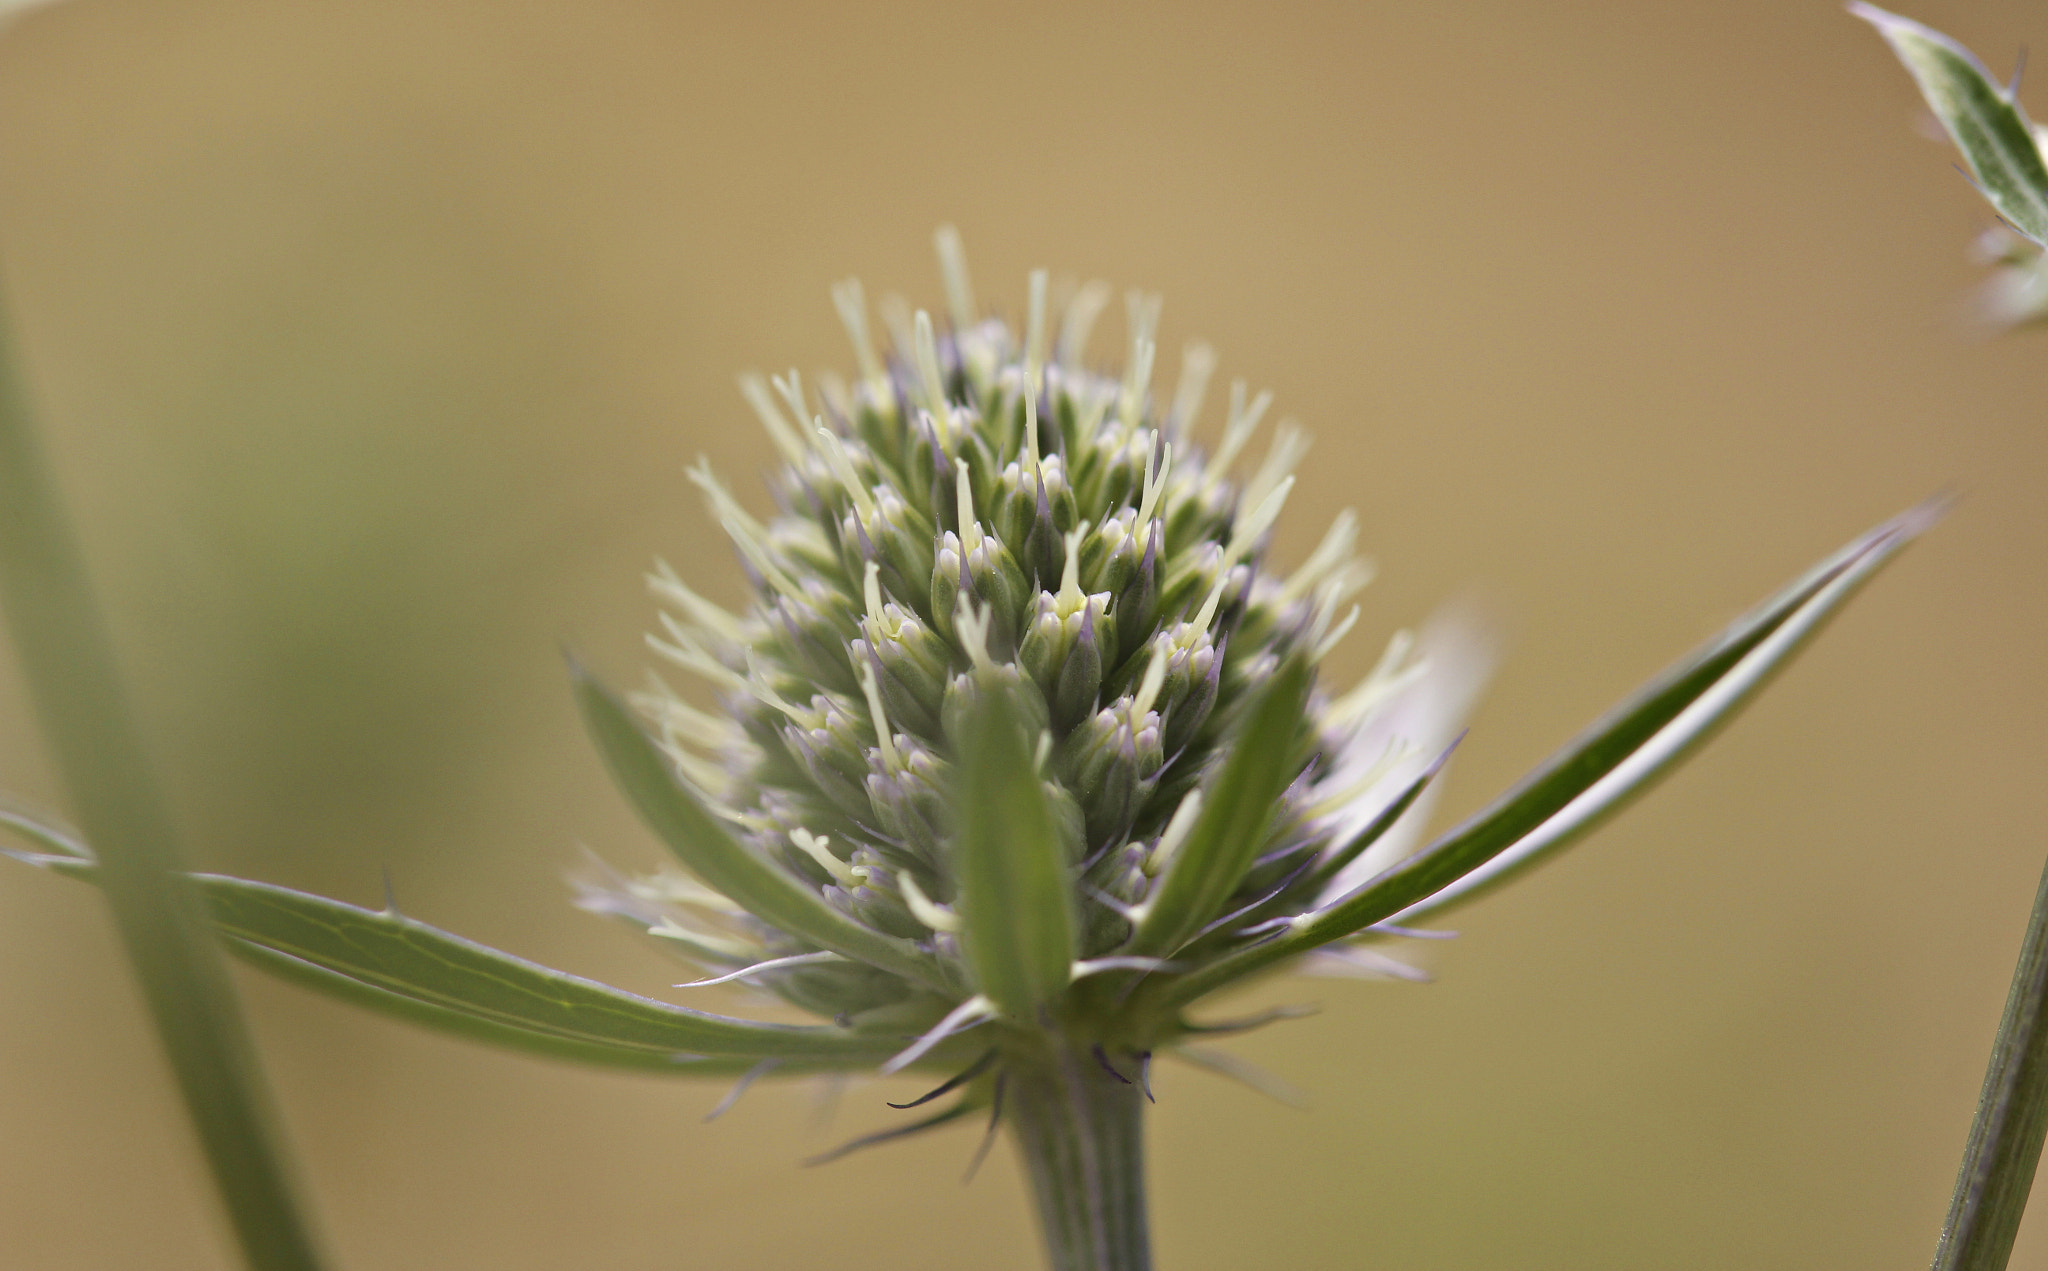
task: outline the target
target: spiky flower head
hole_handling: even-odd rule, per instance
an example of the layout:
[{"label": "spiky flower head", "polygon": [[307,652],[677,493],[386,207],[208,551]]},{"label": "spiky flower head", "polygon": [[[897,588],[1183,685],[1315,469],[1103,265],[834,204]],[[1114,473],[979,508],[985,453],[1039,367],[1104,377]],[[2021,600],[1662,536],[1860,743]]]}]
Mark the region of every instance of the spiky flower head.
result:
[{"label": "spiky flower head", "polygon": [[717,977],[741,978],[848,1028],[902,1035],[894,1066],[1024,1046],[1048,1030],[1107,1055],[1148,1056],[1187,1032],[1186,1005],[1259,964],[1246,953],[1306,922],[1402,854],[1413,835],[1389,833],[1434,774],[1452,726],[1486,672],[1476,643],[1439,634],[1434,662],[1399,634],[1364,682],[1334,698],[1318,689],[1316,668],[1360,616],[1351,598],[1370,578],[1348,510],[1291,572],[1272,568],[1267,547],[1308,442],[1286,421],[1253,457],[1272,396],[1234,382],[1219,439],[1203,443],[1196,429],[1215,359],[1207,345],[1189,344],[1172,394],[1155,391],[1157,296],[1127,295],[1128,356],[1121,374],[1091,368],[1082,357],[1109,290],[1099,283],[1050,296],[1045,272],[1031,274],[1021,330],[976,309],[956,236],[939,232],[947,315],[890,314],[893,345],[878,348],[857,281],[833,291],[859,366],[855,381],[743,378],[742,390],[778,449],[771,516],[757,516],[703,463],[690,472],[745,565],[753,595],[741,614],[713,605],[665,565],[650,580],[667,607],[651,647],[716,692],[723,714],[704,712],[662,684],[636,698],[692,807],[709,814],[669,843],[695,872],[588,890],[583,903],[635,919]]}]

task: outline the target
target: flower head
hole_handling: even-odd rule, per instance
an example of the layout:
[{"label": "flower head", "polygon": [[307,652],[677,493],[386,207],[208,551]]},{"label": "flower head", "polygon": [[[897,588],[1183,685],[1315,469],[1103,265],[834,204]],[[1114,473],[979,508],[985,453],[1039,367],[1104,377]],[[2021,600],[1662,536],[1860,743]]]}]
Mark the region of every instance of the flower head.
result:
[{"label": "flower head", "polygon": [[[1044,272],[1033,273],[1021,330],[976,309],[956,237],[940,231],[948,314],[893,318],[894,347],[878,348],[858,282],[833,291],[860,370],[854,381],[743,378],[742,390],[778,449],[771,516],[755,515],[703,464],[690,472],[745,566],[753,594],[741,613],[714,606],[665,565],[650,579],[665,608],[653,650],[712,689],[724,713],[706,713],[660,682],[636,698],[688,799],[728,841],[707,869],[700,844],[670,842],[697,873],[589,888],[584,904],[630,917],[718,978],[740,978],[853,1029],[895,1030],[910,1039],[895,1062],[914,1062],[982,1022],[996,1038],[1053,1030],[1088,1044],[1144,1056],[1185,1032],[1186,987],[1227,984],[1233,959],[1308,921],[1413,849],[1415,809],[1490,664],[1483,642],[1455,622],[1396,636],[1365,681],[1336,695],[1320,688],[1317,668],[1360,617],[1352,598],[1370,579],[1348,510],[1293,570],[1276,569],[1267,548],[1309,443],[1289,421],[1261,432],[1273,398],[1234,382],[1218,439],[1197,439],[1215,355],[1191,343],[1171,394],[1155,389],[1157,296],[1127,295],[1128,356],[1120,374],[1083,363],[1090,329],[1108,293],[1099,283],[1052,298]],[[789,894],[775,914],[716,884],[737,852]]]}]

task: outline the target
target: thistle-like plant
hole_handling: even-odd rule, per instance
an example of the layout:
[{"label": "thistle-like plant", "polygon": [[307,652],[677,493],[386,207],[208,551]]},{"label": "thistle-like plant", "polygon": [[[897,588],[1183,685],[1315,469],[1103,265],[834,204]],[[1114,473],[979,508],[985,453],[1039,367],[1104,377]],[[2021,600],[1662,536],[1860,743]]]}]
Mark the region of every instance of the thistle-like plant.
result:
[{"label": "thistle-like plant", "polygon": [[[1141,1138],[1155,1055],[1229,1067],[1201,1039],[1269,1020],[1218,1021],[1199,1010],[1207,998],[1252,976],[1292,967],[1400,972],[1378,945],[1431,934],[1415,928],[1567,845],[1705,738],[1932,516],[1918,509],[1857,539],[1618,707],[1483,811],[1423,845],[1424,805],[1488,663],[1483,638],[1451,620],[1396,638],[1361,685],[1331,693],[1317,668],[1360,615],[1349,599],[1367,580],[1348,512],[1293,570],[1276,568],[1267,547],[1306,443],[1282,423],[1257,464],[1245,460],[1271,399],[1235,383],[1219,440],[1204,444],[1197,419],[1215,358],[1193,344],[1170,397],[1153,391],[1157,298],[1130,295],[1128,357],[1121,374],[1091,369],[1083,355],[1108,289],[1094,283],[1055,301],[1034,273],[1020,330],[978,310],[955,235],[940,231],[947,316],[890,314],[891,347],[879,348],[857,283],[834,290],[859,366],[854,382],[742,381],[778,452],[773,513],[760,517],[701,465],[691,472],[747,568],[752,599],[738,614],[711,604],[665,567],[652,580],[667,607],[654,649],[710,686],[719,709],[700,709],[659,682],[629,706],[578,669],[574,688],[612,773],[679,868],[585,885],[583,906],[630,920],[717,981],[743,980],[817,1017],[803,1026],[706,1014],[552,971],[415,921],[247,880],[199,876],[213,923],[234,951],[286,977],[423,1023],[560,1057],[703,1077],[918,1070],[937,1079],[900,1125],[849,1147],[934,1127],[982,1111],[1013,1135],[1031,1179],[1052,1265],[1127,1271],[1149,1265]],[[36,820],[3,814],[40,847],[20,858],[86,877],[100,868],[85,844]]]}]

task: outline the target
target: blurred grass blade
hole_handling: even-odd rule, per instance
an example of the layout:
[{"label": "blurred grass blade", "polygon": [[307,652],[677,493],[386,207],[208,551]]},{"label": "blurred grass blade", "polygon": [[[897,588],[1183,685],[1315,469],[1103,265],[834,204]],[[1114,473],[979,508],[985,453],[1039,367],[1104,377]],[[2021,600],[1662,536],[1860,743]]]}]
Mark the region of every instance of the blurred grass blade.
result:
[{"label": "blurred grass blade", "polygon": [[244,1257],[257,1271],[314,1271],[321,1263],[315,1238],[296,1198],[295,1172],[275,1130],[275,1118],[232,983],[184,875],[179,849],[120,685],[115,655],[39,437],[33,427],[9,336],[0,328],[0,590],[12,640],[46,743],[80,821],[102,856],[106,896],[126,955],[190,1116]]},{"label": "blurred grass blade", "polygon": [[1039,1008],[1065,991],[1077,952],[1068,863],[1036,765],[1024,718],[1008,690],[985,684],[967,714],[960,746],[955,793],[956,848],[963,951],[980,991],[1012,1018],[1033,1021]]},{"label": "blurred grass blade", "polygon": [[907,940],[880,934],[830,907],[818,891],[774,863],[760,858],[732,836],[679,780],[666,757],[617,698],[578,667],[572,667],[573,686],[588,727],[614,777],[647,824],[697,877],[767,924],[827,949],[950,993],[957,987],[945,983],[937,963]]},{"label": "blurred grass blade", "polygon": [[2048,167],[2036,134],[2013,93],[1993,79],[1985,67],[1962,45],[1930,27],[1864,3],[1851,3],[1850,12],[1874,25],[1913,77],[1927,103],[1960,150],[1978,187],[1997,212],[2017,231],[2039,245],[2048,246]]},{"label": "blurred grass blade", "polygon": [[1174,853],[1125,950],[1135,956],[1170,956],[1220,913],[1257,856],[1278,801],[1299,773],[1295,744],[1313,674],[1307,659],[1293,656],[1277,670],[1247,714],[1244,724],[1228,744],[1229,755],[1216,778],[1203,789],[1201,809],[1186,839]]},{"label": "blurred grass blade", "polygon": [[2048,1011],[2048,906],[2048,871],[2044,871],[1994,1045],[1951,1205],[1933,1263],[1933,1271],[2004,1271],[2031,1191],[2048,1123]]},{"label": "blurred grass blade", "polygon": [[1846,600],[1896,553],[1937,519],[1945,505],[1931,502],[1883,524],[1845,547],[1616,708],[1489,806],[1406,861],[1394,866],[1265,943],[1243,950],[1188,977],[1169,992],[1173,1000],[1186,1000],[1248,972],[1384,922],[1404,922],[1476,896],[1581,837],[1708,739],[1781,668]]},{"label": "blurred grass blade", "polygon": [[[752,1061],[771,1056],[880,1062],[901,1045],[897,1036],[863,1036],[835,1028],[764,1023],[704,1013],[643,997],[527,961],[388,910],[375,911],[265,883],[203,873],[193,876],[217,930],[235,950],[267,970],[352,1001],[451,1031],[550,1054],[596,1061],[674,1068],[684,1056],[736,1056]],[[103,881],[103,871],[87,857],[5,851],[6,855],[91,881]]]}]

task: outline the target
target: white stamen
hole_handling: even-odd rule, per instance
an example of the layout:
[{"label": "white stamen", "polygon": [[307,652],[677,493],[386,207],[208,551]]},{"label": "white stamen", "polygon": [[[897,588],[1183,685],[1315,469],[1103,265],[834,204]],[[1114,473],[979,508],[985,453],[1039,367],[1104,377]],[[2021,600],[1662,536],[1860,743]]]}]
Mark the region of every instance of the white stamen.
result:
[{"label": "white stamen", "polygon": [[1297,973],[1314,977],[1372,979],[1396,979],[1418,983],[1428,983],[1433,978],[1428,972],[1378,951],[1346,945],[1329,945],[1315,951],[1298,966]]},{"label": "white stamen", "polygon": [[1205,342],[1197,340],[1184,345],[1182,367],[1175,391],[1170,417],[1172,428],[1179,433],[1187,433],[1198,415],[1216,364],[1215,350]]},{"label": "white stamen", "polygon": [[1037,405],[1039,377],[1036,373],[1027,374],[1027,383],[1025,387],[1025,450],[1031,473],[1042,473],[1042,460],[1039,433]]},{"label": "white stamen", "polygon": [[1388,644],[1368,677],[1368,682],[1393,676],[1413,649],[1416,639],[1413,630],[1404,628],[1396,631],[1390,638]]},{"label": "white stamen", "polygon": [[863,519],[871,525],[876,519],[876,504],[872,493],[862,481],[853,465],[843,439],[823,423],[821,418],[814,421],[816,434],[820,440],[818,448],[828,467],[850,495]]},{"label": "white stamen", "polygon": [[911,307],[908,301],[898,293],[887,293],[878,302],[877,309],[895,347],[901,355],[911,355],[915,345],[915,334]]},{"label": "white stamen", "polygon": [[914,353],[928,409],[932,415],[941,446],[950,450],[952,416],[940,370],[932,324],[928,313],[921,309],[916,312],[914,320]]},{"label": "white stamen", "polygon": [[1305,595],[1325,576],[1348,560],[1355,544],[1357,535],[1357,517],[1348,507],[1338,514],[1324,538],[1307,560],[1288,579],[1280,591],[1279,603],[1284,606]]},{"label": "white stamen", "polygon": [[1169,442],[1160,449],[1156,472],[1153,451],[1148,447],[1139,508],[1132,532],[1134,541],[1141,540],[1146,533],[1153,515],[1158,511],[1160,499],[1172,464],[1173,448]]},{"label": "white stamen", "polygon": [[1155,702],[1162,688],[1169,654],[1170,642],[1162,639],[1154,642],[1152,656],[1134,699],[1129,717],[1134,730],[1138,727]]},{"label": "white stamen", "polygon": [[1053,742],[1052,732],[1048,729],[1040,732],[1033,758],[1033,770],[1043,775],[1046,763],[1052,750]]},{"label": "white stamen", "polygon": [[717,1120],[736,1105],[755,1081],[780,1066],[783,1061],[778,1057],[769,1057],[760,1061],[741,1075],[727,1093],[703,1119],[707,1123]]},{"label": "white stamen", "polygon": [[927,897],[911,874],[906,871],[898,875],[897,880],[907,906],[915,919],[937,933],[957,934],[962,928],[957,915],[933,902]]},{"label": "white stamen", "polygon": [[1098,280],[1089,282],[1071,298],[1063,315],[1056,347],[1056,362],[1063,367],[1073,367],[1080,361],[1095,322],[1112,297],[1107,284]]},{"label": "white stamen", "polygon": [[1114,400],[1110,395],[1089,395],[1082,403],[1077,424],[1077,435],[1082,438],[1098,439],[1102,431],[1102,422]]},{"label": "white stamen", "polygon": [[732,786],[732,777],[716,764],[664,738],[657,745],[676,767],[685,782],[712,803],[721,802]]},{"label": "white stamen", "polygon": [[1230,467],[1251,437],[1274,398],[1270,390],[1263,391],[1246,406],[1247,383],[1241,379],[1232,382],[1230,410],[1224,433],[1215,455],[1208,464],[1206,486],[1212,486],[1224,479]]},{"label": "white stamen", "polygon": [[828,370],[818,373],[818,393],[831,413],[842,419],[852,419],[856,417],[856,409],[845,381],[835,373]]},{"label": "white stamen", "polygon": [[1145,396],[1149,390],[1156,351],[1156,330],[1162,298],[1156,294],[1149,295],[1137,289],[1126,293],[1127,325],[1130,337],[1130,353],[1118,405],[1120,422],[1127,431],[1136,428]]},{"label": "white stamen", "polygon": [[[739,386],[744,397],[755,412],[777,448],[792,465],[800,465],[805,452],[794,431],[778,409],[769,394],[767,384],[758,374],[748,373],[739,376]],[[800,412],[796,417],[800,420],[804,417]]]},{"label": "white stamen", "polygon": [[1240,506],[1257,506],[1275,486],[1288,477],[1309,448],[1308,436],[1290,421],[1283,421],[1276,433],[1272,447],[1258,470],[1245,486]]},{"label": "white stamen", "polygon": [[1203,800],[1202,791],[1198,788],[1189,791],[1180,803],[1161,835],[1159,842],[1144,863],[1144,873],[1155,878],[1166,869],[1178,849],[1189,835],[1199,815]]},{"label": "white stamen", "polygon": [[871,716],[871,721],[877,736],[879,750],[886,769],[893,771],[900,767],[900,757],[896,749],[873,668],[869,662],[863,660],[857,668]]},{"label": "white stamen", "polygon": [[848,961],[843,955],[826,951],[820,951],[766,960],[721,976],[672,985],[676,988],[708,987],[742,979],[769,970],[828,961]]},{"label": "white stamen", "polygon": [[1343,786],[1326,793],[1319,788],[1317,800],[1305,809],[1304,814],[1308,820],[1316,820],[1339,813],[1381,781],[1394,766],[1419,753],[1415,746],[1399,738],[1391,738],[1376,759],[1359,775],[1345,782]]},{"label": "white stamen", "polygon": [[668,916],[663,916],[660,920],[647,928],[649,935],[674,941],[687,947],[691,952],[722,960],[758,955],[759,949],[744,943],[686,927]]},{"label": "white stamen", "polygon": [[1061,587],[1055,601],[1062,616],[1076,612],[1086,599],[1079,582],[1080,552],[1081,544],[1086,535],[1086,526],[1078,526],[1063,536],[1065,558]]},{"label": "white stamen", "polygon": [[750,677],[743,681],[743,690],[765,705],[781,712],[800,726],[808,729],[825,726],[825,716],[814,708],[791,703],[781,696],[762,674],[750,653],[747,660]]},{"label": "white stamen", "polygon": [[1324,716],[1331,725],[1340,725],[1364,718],[1378,707],[1425,676],[1430,668],[1425,658],[1389,675],[1372,675],[1331,704]]},{"label": "white stamen", "polygon": [[1291,1107],[1306,1108],[1309,1100],[1299,1090],[1254,1064],[1228,1052],[1204,1047],[1176,1045],[1165,1052],[1192,1065],[1238,1082],[1255,1091]]},{"label": "white stamen", "polygon": [[679,666],[703,677],[726,691],[749,691],[746,679],[705,650],[695,635],[666,613],[657,616],[673,639],[673,644],[650,633],[644,638],[653,651]]},{"label": "white stamen", "polygon": [[[814,417],[806,405],[800,374],[795,368],[791,368],[786,376],[772,377],[773,387],[791,412],[791,416],[800,428],[805,419]],[[791,440],[796,440],[793,432]]]},{"label": "white stamen", "polygon": [[1207,630],[1219,607],[1221,598],[1230,578],[1231,561],[1227,557],[1221,563],[1214,582],[1195,618],[1181,626],[1175,641],[1182,647],[1192,647],[1195,637]]},{"label": "white stamen", "polygon": [[961,644],[977,671],[989,672],[995,669],[987,647],[990,618],[989,611],[962,595],[956,608],[955,627]]},{"label": "white stamen", "polygon": [[1149,294],[1135,288],[1126,292],[1127,325],[1132,344],[1132,350],[1134,361],[1138,342],[1143,341],[1154,341],[1163,298],[1157,293]]},{"label": "white stamen", "polygon": [[729,520],[738,522],[757,540],[765,542],[767,535],[765,527],[747,512],[712,470],[707,457],[701,455],[696,465],[686,470],[688,478],[704,492],[716,518],[722,523]]},{"label": "white stamen", "polygon": [[935,244],[952,321],[956,332],[964,332],[975,324],[976,314],[961,238],[955,226],[948,224],[939,227],[935,233]]},{"label": "white stamen", "polygon": [[683,700],[657,678],[651,676],[656,686],[655,691],[630,694],[628,703],[652,716],[661,727],[683,739],[711,750],[721,749],[740,740],[743,735],[735,721],[699,710]]},{"label": "white stamen", "polygon": [[1157,345],[1147,337],[1136,341],[1132,353],[1132,360],[1118,397],[1118,420],[1127,432],[1136,428],[1139,422],[1145,395],[1149,389]]},{"label": "white stamen", "polygon": [[849,278],[831,288],[833,300],[851,341],[862,376],[871,394],[882,404],[889,400],[889,380],[873,345],[868,328],[866,302],[862,286],[857,278]]},{"label": "white stamen", "polygon": [[1046,316],[1047,270],[1037,268],[1029,276],[1029,297],[1025,362],[1028,378],[1035,393],[1039,376],[1044,364],[1046,333]]},{"label": "white stamen", "polygon": [[876,561],[868,561],[865,566],[863,582],[864,599],[868,621],[880,634],[893,639],[900,630],[900,623],[891,621],[885,609],[879,578],[879,567]]},{"label": "white stamen", "polygon": [[1426,661],[1403,667],[1415,643],[1414,633],[1406,628],[1395,632],[1375,666],[1359,684],[1332,703],[1324,716],[1333,725],[1361,718],[1394,692],[1410,683],[1426,667]]},{"label": "white stamen", "polygon": [[654,572],[645,577],[650,589],[657,596],[683,609],[690,619],[717,637],[731,643],[742,643],[742,623],[737,616],[697,594],[682,581],[665,561],[657,560]]},{"label": "white stamen", "polygon": [[993,1017],[995,1012],[992,1001],[985,996],[978,994],[964,1001],[909,1047],[882,1065],[880,1070],[885,1074],[892,1074],[912,1064],[947,1038],[967,1028]]},{"label": "white stamen", "polygon": [[749,531],[759,526],[750,527],[736,518],[728,516],[721,521],[722,526],[738,548],[768,584],[789,598],[800,601],[805,599],[801,588],[789,574],[769,555],[767,545]]},{"label": "white stamen", "polygon": [[608,877],[616,880],[631,897],[662,906],[682,905],[730,916],[737,916],[747,911],[724,895],[694,879],[671,870],[666,870],[628,880],[620,877],[586,848],[586,854],[596,861]]},{"label": "white stamen", "polygon": [[1314,588],[1312,604],[1316,610],[1332,610],[1371,582],[1376,577],[1376,566],[1369,560],[1352,559],[1341,564],[1326,578],[1318,582]]},{"label": "white stamen", "polygon": [[1311,663],[1320,663],[1336,646],[1358,621],[1361,611],[1359,606],[1353,605],[1345,618],[1326,636],[1316,645],[1310,656]]},{"label": "white stamen", "polygon": [[972,494],[970,463],[963,454],[957,461],[956,476],[956,509],[959,526],[959,532],[963,553],[971,554],[981,546],[983,539],[983,531],[976,520]]},{"label": "white stamen", "polygon": [[1158,971],[1178,968],[1181,964],[1165,959],[1141,956],[1111,956],[1094,959],[1077,960],[1070,965],[1070,983],[1105,971],[1123,969],[1149,971]]},{"label": "white stamen", "polygon": [[852,867],[830,851],[828,837],[813,834],[805,828],[799,827],[789,832],[793,844],[817,862],[841,886],[849,889],[858,885]]},{"label": "white stamen", "polygon": [[1295,477],[1288,475],[1281,479],[1270,490],[1265,492],[1248,515],[1241,516],[1232,527],[1230,543],[1224,554],[1225,569],[1240,561],[1275,523],[1295,483]]}]

